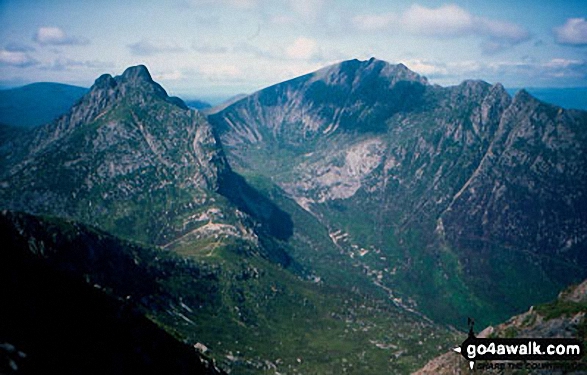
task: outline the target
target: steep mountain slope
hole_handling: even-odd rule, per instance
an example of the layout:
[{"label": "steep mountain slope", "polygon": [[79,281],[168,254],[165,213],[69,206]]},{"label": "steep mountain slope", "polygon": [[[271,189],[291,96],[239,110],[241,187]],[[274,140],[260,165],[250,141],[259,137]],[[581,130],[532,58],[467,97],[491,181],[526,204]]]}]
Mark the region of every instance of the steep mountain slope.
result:
[{"label": "steep mountain slope", "polygon": [[21,127],[34,127],[45,124],[53,120],[67,112],[71,106],[75,104],[88,90],[87,88],[57,83],[42,82],[40,83],[35,83],[13,89],[0,90],[0,122],[9,125]]},{"label": "steep mountain slope", "polygon": [[[77,374],[127,374],[132,373],[217,374],[224,373],[215,367],[212,361],[198,353],[189,345],[183,343],[142,315],[144,311],[163,311],[173,301],[178,304],[177,296],[160,290],[157,279],[164,279],[173,265],[184,268],[177,273],[189,271],[189,267],[167,255],[133,245],[78,225],[56,220],[42,220],[26,215],[3,212],[0,216],[0,232],[4,241],[0,254],[0,295],[4,305],[0,312],[0,368],[3,373],[30,374],[44,373]],[[163,256],[166,261],[154,262],[157,256]]]},{"label": "steep mountain slope", "polygon": [[[4,161],[0,176],[0,202],[4,208],[74,218],[128,238],[164,245],[186,235],[204,240],[218,235],[256,243],[259,230],[247,212],[260,218],[260,222],[278,213],[269,202],[257,203],[257,212],[253,212],[246,204],[244,194],[253,192],[232,173],[226,162],[222,150],[206,120],[198,112],[188,109],[180,99],[169,97],[161,86],[154,82],[144,65],[127,69],[120,77],[104,75],[97,79],[91,89],[68,113],[52,123],[38,128],[33,133],[4,144],[1,150]],[[239,190],[240,194],[230,194],[232,190]]]},{"label": "steep mountain slope", "polygon": [[246,94],[238,94],[234,96],[220,102],[220,103],[216,104],[209,108],[204,108],[201,112],[207,115],[212,114],[214,114],[224,109],[230,105],[246,97],[248,95]]},{"label": "steep mountain slope", "polygon": [[368,61],[347,61],[260,91],[209,117],[223,142],[230,164],[243,174],[265,176],[319,220],[347,261],[402,304],[412,306],[439,320],[453,324],[470,315],[482,323],[496,322],[538,301],[549,300],[562,287],[587,277],[587,217],[587,175],[587,112],[560,109],[540,102],[523,91],[511,98],[500,84],[492,85],[479,81],[466,81],[457,86],[445,88],[428,84],[426,79],[402,66],[372,59]]},{"label": "steep mountain slope", "polygon": [[[9,132],[0,147],[0,208],[69,219],[33,218],[23,214],[6,213],[9,230],[30,252],[44,254],[42,261],[117,298],[132,303],[152,321],[185,342],[207,352],[221,368],[241,374],[280,373],[405,373],[417,368],[452,341],[454,333],[386,300],[387,293],[372,285],[364,275],[354,273],[352,264],[335,257],[340,252],[314,218],[272,185],[266,190],[261,182],[254,187],[231,170],[211,126],[204,117],[175,98],[170,98],[142,66],[129,68],[120,76],[103,75],[68,113],[52,123],[21,135]],[[310,268],[300,266],[299,259],[327,259],[320,253],[326,240],[333,264],[322,267],[320,277]],[[124,241],[85,225],[89,224],[124,238]],[[267,198],[278,198],[279,205]],[[292,209],[287,214],[280,206]]]},{"label": "steep mountain slope", "polygon": [[[0,215],[0,229],[5,245],[0,252],[1,279],[0,294],[6,307],[0,313],[0,343],[6,343],[27,355],[24,359],[8,346],[0,346],[0,353],[4,354],[27,374],[41,368],[51,368],[66,373],[88,372],[93,373],[183,373],[195,369],[195,373],[217,373],[211,361],[196,354],[194,348],[215,359],[218,367],[241,374],[279,373],[406,373],[417,368],[457,338],[455,334],[371,297],[321,283],[304,281],[261,257],[243,254],[244,248],[217,248],[203,252],[193,246],[186,246],[178,253],[125,241],[78,223],[52,218],[39,218],[24,214],[4,212]],[[153,323],[171,333],[175,338],[158,328]]]},{"label": "steep mountain slope", "polygon": [[[511,318],[506,322],[493,327],[488,327],[476,337],[523,338],[575,338],[584,342],[587,337],[587,280],[579,285],[575,285],[560,293],[555,301],[533,307],[526,312]],[[438,375],[461,374],[469,373],[468,364],[459,354],[452,351],[440,356],[431,361],[421,369],[414,373],[414,375]],[[579,374],[587,374],[587,358],[583,358],[580,362],[570,363],[569,371],[574,368],[578,370],[570,373]],[[532,374],[556,374],[569,373],[562,370],[556,371],[548,370],[531,371]],[[496,368],[495,370],[484,370],[484,373],[504,373]],[[461,343],[456,341],[455,347]]]}]

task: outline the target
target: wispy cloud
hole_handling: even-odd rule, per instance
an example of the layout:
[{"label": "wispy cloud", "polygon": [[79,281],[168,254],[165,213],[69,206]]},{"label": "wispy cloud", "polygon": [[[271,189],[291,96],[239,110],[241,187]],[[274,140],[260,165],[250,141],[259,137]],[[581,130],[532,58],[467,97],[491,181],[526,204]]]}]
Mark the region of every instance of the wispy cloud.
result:
[{"label": "wispy cloud", "polygon": [[268,20],[270,24],[282,26],[299,24],[300,22],[307,25],[312,25],[319,24],[323,19],[326,12],[325,11],[328,1],[326,0],[289,0],[285,3],[284,1],[285,7],[281,8],[281,13],[271,15]]},{"label": "wispy cloud", "polygon": [[11,42],[13,43],[9,43],[5,46],[5,50],[12,52],[31,52],[35,51],[35,48],[27,44],[18,42]]},{"label": "wispy cloud", "polygon": [[583,46],[587,45],[587,20],[584,18],[568,18],[564,25],[554,28],[553,30],[555,37],[555,41],[560,44],[575,46]]},{"label": "wispy cloud", "polygon": [[46,70],[59,71],[63,71],[75,69],[81,69],[104,70],[112,68],[113,64],[97,60],[81,60],[61,57],[56,59],[51,63],[47,65],[43,65],[41,68]]},{"label": "wispy cloud", "polygon": [[501,82],[505,79],[509,81],[518,80],[518,82],[529,81],[538,84],[545,82],[550,82],[554,79],[566,83],[587,78],[587,61],[578,59],[553,58],[549,60],[537,61],[532,60],[488,62],[471,60],[465,61],[444,62],[421,59],[406,60],[402,62],[411,69],[430,78],[439,82],[469,79],[475,77],[493,82]]},{"label": "wispy cloud", "polygon": [[248,42],[244,42],[236,44],[232,49],[232,53],[233,52],[237,54],[242,54],[252,56],[258,58],[265,58],[270,59],[279,58],[279,54],[272,50],[268,48],[263,48]]},{"label": "wispy cloud", "polygon": [[2,49],[0,52],[0,65],[7,66],[22,67],[20,68],[28,67],[39,64],[37,60],[31,57],[27,52],[15,51],[11,51],[7,49]]},{"label": "wispy cloud", "polygon": [[227,48],[223,46],[218,46],[205,43],[195,42],[193,43],[192,44],[192,49],[196,52],[203,54],[223,54],[228,52],[228,48]]},{"label": "wispy cloud", "polygon": [[413,59],[407,60],[400,61],[410,69],[416,72],[429,78],[443,77],[448,74],[448,70],[446,64],[440,63],[431,62],[423,59]]},{"label": "wispy cloud", "polygon": [[446,4],[434,9],[415,4],[399,15],[393,13],[377,14],[364,14],[353,17],[352,22],[357,29],[370,31],[385,30],[401,30],[416,35],[441,38],[451,38],[475,35],[484,39],[480,45],[484,53],[495,53],[530,39],[530,34],[525,28],[513,23],[476,16],[455,4]]},{"label": "wispy cloud", "polygon": [[34,41],[41,45],[81,45],[88,44],[89,40],[79,37],[74,37],[66,34],[61,28],[53,26],[47,26],[43,27],[39,27],[33,37]]},{"label": "wispy cloud", "polygon": [[172,70],[174,71],[169,71],[156,74],[154,77],[155,80],[168,81],[175,81],[180,80],[185,78],[184,74],[179,70]]},{"label": "wispy cloud", "polygon": [[237,80],[241,80],[244,75],[240,68],[232,64],[221,63],[219,64],[210,64],[202,65],[198,67],[197,71],[206,81],[211,82],[229,82]]},{"label": "wispy cloud", "polygon": [[397,22],[398,18],[396,14],[392,13],[385,13],[383,14],[369,14],[357,15],[352,18],[352,22],[357,29],[370,31],[373,30],[380,30],[389,28],[394,22]]},{"label": "wispy cloud", "polygon": [[470,32],[474,25],[473,15],[456,5],[444,5],[438,8],[429,8],[414,4],[401,16],[401,24],[409,31],[416,34],[420,34],[436,36],[459,36],[464,35]]},{"label": "wispy cloud", "polygon": [[195,7],[197,8],[201,7],[222,6],[226,6],[233,7],[239,9],[251,9],[257,7],[259,3],[259,0],[190,0],[185,3],[191,7]]},{"label": "wispy cloud", "polygon": [[149,56],[158,54],[163,53],[176,53],[185,51],[183,48],[177,45],[164,42],[155,42],[143,39],[141,41],[127,45],[130,51],[133,55],[142,56]]},{"label": "wispy cloud", "polygon": [[452,4],[444,5],[437,8],[427,8],[416,4],[411,6],[401,19],[401,24],[408,30],[416,34],[420,34],[444,37],[442,36],[456,37],[465,36],[473,34],[489,38],[492,40],[516,44],[528,40],[530,36],[529,32],[520,26],[508,22],[475,16],[459,6]]}]

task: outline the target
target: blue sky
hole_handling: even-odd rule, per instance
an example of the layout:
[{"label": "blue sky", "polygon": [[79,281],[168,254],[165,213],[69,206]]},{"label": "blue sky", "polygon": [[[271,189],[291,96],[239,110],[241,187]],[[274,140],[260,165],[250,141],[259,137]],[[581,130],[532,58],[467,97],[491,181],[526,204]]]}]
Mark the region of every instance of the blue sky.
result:
[{"label": "blue sky", "polygon": [[89,1],[0,0],[0,85],[6,87],[41,81],[59,82],[88,86],[102,73],[120,74],[127,66],[145,63],[155,78],[172,94],[199,97],[228,96],[242,92],[249,93],[264,87],[343,60],[377,58],[393,63],[402,63],[440,85],[453,85],[470,78],[502,83],[508,87],[587,87],[587,1],[475,1],[417,1],[251,0]]}]

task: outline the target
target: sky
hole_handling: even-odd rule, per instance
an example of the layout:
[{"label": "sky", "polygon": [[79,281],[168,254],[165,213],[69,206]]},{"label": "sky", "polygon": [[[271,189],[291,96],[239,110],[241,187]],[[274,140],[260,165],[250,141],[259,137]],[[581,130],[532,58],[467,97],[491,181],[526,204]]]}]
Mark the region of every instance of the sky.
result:
[{"label": "sky", "polygon": [[102,73],[121,74],[127,66],[145,64],[154,78],[173,95],[197,98],[227,97],[241,93],[251,93],[262,88],[344,60],[377,58],[395,64],[402,63],[440,86],[456,85],[466,79],[480,79],[510,87],[587,87],[587,1],[497,0],[428,1],[340,0],[139,0],[0,0],[0,87],[12,87],[40,81],[60,82],[88,87]]}]

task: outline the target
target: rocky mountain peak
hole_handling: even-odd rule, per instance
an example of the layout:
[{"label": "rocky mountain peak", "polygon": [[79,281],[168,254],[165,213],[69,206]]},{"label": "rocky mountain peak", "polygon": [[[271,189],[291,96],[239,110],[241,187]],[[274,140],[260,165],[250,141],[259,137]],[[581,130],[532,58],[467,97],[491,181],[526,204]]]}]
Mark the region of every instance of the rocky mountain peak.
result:
[{"label": "rocky mountain peak", "polygon": [[372,57],[368,60],[361,61],[357,59],[349,60],[323,68],[313,73],[313,80],[322,80],[329,84],[351,83],[355,86],[366,81],[368,82],[377,79],[382,79],[389,82],[390,87],[401,81],[417,82],[423,85],[428,85],[427,79],[412,71],[401,63],[394,65],[382,60]]},{"label": "rocky mountain peak", "polygon": [[92,88],[111,89],[115,87],[116,86],[116,82],[113,77],[109,74],[104,74],[100,76],[100,77],[96,79]]},{"label": "rocky mountain peak", "polygon": [[156,91],[163,93],[167,96],[165,90],[153,80],[147,68],[143,65],[138,65],[129,67],[124,71],[122,75],[114,77],[109,74],[104,74],[99,77],[91,88],[91,90],[112,89],[120,85],[130,85],[135,87],[140,86],[155,86]]},{"label": "rocky mountain peak", "polygon": [[167,101],[169,97],[166,91],[157,83],[153,80],[147,68],[143,65],[138,65],[127,68],[122,75],[115,77],[115,79],[119,87],[121,94],[125,96],[130,96],[142,102],[144,99],[145,95],[152,95]]},{"label": "rocky mountain peak", "polygon": [[127,81],[135,81],[140,80],[148,82],[153,82],[152,78],[146,66],[142,65],[138,65],[136,66],[132,66],[127,68],[120,77]]},{"label": "rocky mountain peak", "polygon": [[[127,68],[122,75],[112,77],[109,73],[100,76],[87,94],[64,115],[54,122],[38,128],[19,152],[23,159],[2,173],[9,181],[21,172],[18,184],[33,180],[35,187],[28,192],[36,197],[23,199],[10,197],[9,201],[20,209],[35,212],[50,212],[111,229],[111,218],[125,213],[114,206],[122,200],[131,201],[140,209],[143,200],[159,199],[171,201],[175,193],[168,186],[172,184],[181,188],[184,197],[191,193],[194,200],[217,190],[219,177],[228,170],[223,155],[210,126],[203,117],[194,111],[190,111],[180,99],[169,97],[163,88],[153,80],[145,66]],[[183,201],[172,204],[179,216],[190,212],[190,205]],[[53,173],[37,174],[26,166],[41,163]],[[72,195],[90,209],[87,213],[66,201]],[[154,239],[145,235],[146,241],[167,241],[165,235],[173,236],[175,228]]]},{"label": "rocky mountain peak", "polygon": [[[103,108],[108,105],[113,104],[120,99],[124,98],[138,104],[150,103],[150,98],[160,99],[184,109],[188,109],[184,102],[180,99],[175,97],[169,97],[165,89],[153,80],[151,75],[148,70],[144,65],[138,65],[127,68],[121,75],[114,77],[109,74],[104,74],[97,79],[86,96],[82,100],[81,106],[85,110],[92,107]],[[86,116],[85,121],[90,120]],[[75,111],[76,107],[71,110]]]},{"label": "rocky mountain peak", "polygon": [[408,81],[415,82],[419,83],[423,85],[430,85],[426,77],[422,76],[415,72],[409,69],[408,67],[401,63],[400,64],[395,65],[386,64],[390,67],[392,67],[391,72],[395,78],[395,82],[400,81]]},{"label": "rocky mountain peak", "polygon": [[417,82],[424,85],[428,85],[428,82],[426,78],[411,70],[407,66],[402,63],[398,63],[397,65],[391,64],[385,61],[376,59],[374,56],[368,60],[360,62],[364,70],[370,70],[376,73],[381,77],[389,79],[392,84],[401,81]]},{"label": "rocky mountain peak", "polygon": [[528,92],[524,89],[521,89],[514,95],[513,100],[514,103],[533,102],[538,102],[538,100]]}]

